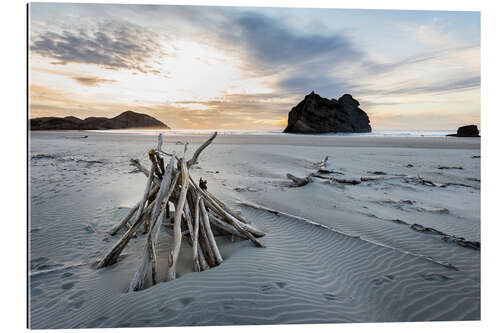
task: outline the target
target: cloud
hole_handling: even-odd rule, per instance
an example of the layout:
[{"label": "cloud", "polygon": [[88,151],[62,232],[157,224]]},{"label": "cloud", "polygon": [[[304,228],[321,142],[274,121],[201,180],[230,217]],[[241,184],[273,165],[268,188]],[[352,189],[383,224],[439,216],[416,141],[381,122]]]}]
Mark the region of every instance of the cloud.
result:
[{"label": "cloud", "polygon": [[146,113],[162,121],[175,129],[183,128],[188,129],[242,129],[255,129],[283,127],[282,123],[292,105],[295,105],[298,101],[285,97],[281,94],[234,94],[226,95],[223,99],[203,101],[195,100],[182,100],[164,103],[138,104],[123,104],[112,101],[104,102],[100,100],[91,100],[77,94],[70,94],[38,85],[30,85],[30,117],[53,116],[75,116],[83,119],[90,116],[109,116],[118,114],[126,110],[133,110],[137,112]]},{"label": "cloud", "polygon": [[314,34],[300,34],[293,31],[284,25],[283,22],[276,19],[272,19],[264,15],[255,13],[246,13],[232,21],[230,24],[232,26],[231,33],[228,37],[231,41],[235,42],[244,47],[246,51],[253,59],[261,65],[274,68],[280,68],[295,65],[301,65],[309,63],[313,63],[321,59],[327,59],[332,63],[337,63],[348,60],[359,58],[363,53],[354,48],[348,38],[339,34],[325,36]]},{"label": "cloud", "polygon": [[316,33],[299,32],[289,27],[283,19],[273,18],[260,13],[253,12],[233,13],[232,18],[223,24],[218,25],[218,35],[224,44],[232,46],[235,53],[246,62],[244,70],[251,76],[276,76],[275,89],[285,94],[294,94],[299,97],[312,90],[330,96],[340,95],[350,89],[351,85],[335,75],[335,70],[345,65],[359,63],[365,56],[364,52],[354,45],[348,35],[339,33],[324,35]]},{"label": "cloud", "polygon": [[[465,44],[459,41],[446,43],[446,47],[430,50],[390,62],[382,62],[375,60],[369,50],[361,48],[353,42],[348,34],[339,32],[327,35],[300,33],[290,28],[284,19],[271,18],[261,13],[248,12],[241,14],[234,14],[232,19],[224,25],[220,35],[228,42],[241,49],[241,53],[248,63],[247,70],[258,75],[279,75],[275,88],[279,91],[300,96],[313,90],[326,97],[338,97],[345,93],[386,95],[391,94],[406,94],[442,93],[454,90],[460,90],[479,87],[480,78],[477,74],[476,63],[479,48],[477,44]],[[397,81],[398,74],[405,80],[393,84],[403,88],[391,89],[391,84],[385,84],[387,89],[374,90],[369,88],[380,75],[392,75],[391,81]],[[439,70],[443,78],[436,83],[436,76],[429,76],[423,79],[418,68],[429,68],[432,64],[432,70]],[[408,71],[411,66],[413,71]]]},{"label": "cloud", "polygon": [[481,80],[480,76],[475,76],[464,78],[466,79],[453,80],[445,82],[441,82],[424,85],[416,85],[414,84],[404,87],[396,89],[373,90],[367,89],[359,89],[358,93],[366,95],[378,95],[383,96],[407,95],[444,93],[457,90],[463,90],[479,88],[480,86]]},{"label": "cloud", "polygon": [[432,61],[439,61],[448,60],[460,57],[464,54],[466,54],[470,57],[472,52],[477,52],[471,55],[479,54],[479,45],[463,45],[461,46],[456,46],[433,51],[431,52],[426,52],[418,54],[393,62],[381,63],[368,60],[363,62],[362,66],[365,71],[370,74],[377,74],[386,73],[410,66]]},{"label": "cloud", "polygon": [[115,70],[124,69],[140,71],[144,73],[149,72],[154,73],[155,69],[151,68],[147,63],[155,57],[163,55],[158,40],[159,36],[155,33],[142,27],[125,22],[107,22],[100,23],[93,27],[89,26],[82,27],[76,31],[64,30],[60,33],[49,31],[39,33],[33,37],[30,47],[31,52],[54,59],[54,64],[78,63],[99,65],[105,68]]},{"label": "cloud", "polygon": [[[231,94],[225,95],[223,99],[217,99],[205,101],[189,100],[177,101],[173,103],[169,103],[163,106],[164,114],[177,128],[245,128],[249,129],[256,128],[271,128],[281,126],[283,119],[292,106],[298,102],[291,96],[270,93],[268,94]],[[197,105],[201,107],[194,108]]]},{"label": "cloud", "polygon": [[104,83],[109,83],[118,82],[115,80],[113,80],[96,77],[82,76],[75,76],[77,77],[72,77],[72,79],[81,84],[87,86],[93,86],[91,87],[97,86]]}]

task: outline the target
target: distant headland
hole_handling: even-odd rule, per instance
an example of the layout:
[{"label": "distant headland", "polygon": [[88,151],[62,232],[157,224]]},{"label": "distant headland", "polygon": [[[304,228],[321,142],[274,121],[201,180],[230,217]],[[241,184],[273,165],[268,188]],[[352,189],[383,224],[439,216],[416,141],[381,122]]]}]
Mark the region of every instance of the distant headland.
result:
[{"label": "distant headland", "polygon": [[151,116],[144,114],[135,112],[128,110],[113,118],[99,117],[90,117],[82,119],[73,116],[61,117],[48,117],[34,118],[30,119],[30,130],[96,130],[119,129],[142,128],[148,128],[171,129],[167,125]]}]

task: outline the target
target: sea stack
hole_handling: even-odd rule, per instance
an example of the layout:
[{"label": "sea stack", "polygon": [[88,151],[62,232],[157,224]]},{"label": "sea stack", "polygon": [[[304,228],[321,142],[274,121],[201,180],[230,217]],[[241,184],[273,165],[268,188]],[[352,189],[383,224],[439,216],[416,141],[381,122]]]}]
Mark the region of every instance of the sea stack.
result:
[{"label": "sea stack", "polygon": [[370,120],[368,116],[363,110],[359,108],[360,103],[349,94],[345,94],[337,100],[324,98],[312,91],[309,95],[306,95],[304,99],[298,104],[292,108],[288,115],[288,124],[284,131],[286,133],[301,133],[305,134],[345,132],[356,133],[364,133],[371,132]]},{"label": "sea stack", "polygon": [[446,136],[466,137],[479,137],[479,131],[477,126],[475,125],[469,125],[465,126],[459,127],[456,134],[449,134]]}]

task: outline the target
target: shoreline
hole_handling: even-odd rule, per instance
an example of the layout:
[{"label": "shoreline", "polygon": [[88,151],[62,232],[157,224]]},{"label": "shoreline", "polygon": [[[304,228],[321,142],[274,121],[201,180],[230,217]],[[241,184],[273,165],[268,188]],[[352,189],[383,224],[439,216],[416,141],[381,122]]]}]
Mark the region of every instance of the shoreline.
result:
[{"label": "shoreline", "polygon": [[[285,134],[281,135],[271,134],[261,134],[219,133],[213,144],[266,144],[279,145],[302,146],[349,147],[397,148],[464,149],[481,149],[481,137],[457,137],[445,136],[439,137],[431,136],[427,137],[413,136],[397,136],[333,135]],[[68,139],[72,139],[71,134],[83,134],[87,136],[86,140],[98,140],[103,137],[117,139],[134,137],[134,140],[139,140],[145,142],[149,142],[160,132],[150,133],[122,133],[97,131],[36,131],[28,133],[30,137],[34,135],[41,138],[45,136],[50,138],[56,135],[66,135]],[[196,134],[173,133],[165,135],[165,132],[161,132],[167,144],[177,143],[181,141],[195,144],[204,141],[211,132]],[[77,135],[74,139],[78,139]]]}]

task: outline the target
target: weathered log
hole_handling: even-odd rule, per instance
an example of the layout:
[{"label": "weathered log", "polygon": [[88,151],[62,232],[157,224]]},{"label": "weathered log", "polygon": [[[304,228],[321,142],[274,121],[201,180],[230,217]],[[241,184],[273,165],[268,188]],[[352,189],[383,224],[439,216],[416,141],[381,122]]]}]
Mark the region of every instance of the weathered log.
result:
[{"label": "weathered log", "polygon": [[[140,290],[144,288],[147,272],[149,269],[150,263],[153,259],[156,263],[156,256],[153,244],[149,233],[148,235],[145,247],[144,256],[147,256],[147,259],[143,258],[140,265],[133,278],[129,286],[128,292]],[[153,285],[155,280],[153,276]],[[155,257],[154,259],[152,258],[153,254]]]},{"label": "weathered log", "polygon": [[315,163],[314,163],[318,168],[320,170],[324,170],[326,168],[326,164],[329,158],[327,155],[321,162]]},{"label": "weathered log", "polygon": [[159,150],[157,151],[161,150],[163,143],[163,138],[161,133],[159,133],[157,142],[157,146],[156,150]]},{"label": "weathered log", "polygon": [[166,174],[163,178],[161,183],[159,192],[157,195],[157,199],[155,202],[152,212],[151,219],[155,224],[162,210],[168,202],[169,198],[165,198],[167,194],[172,195],[174,188],[171,184],[173,179],[173,171],[175,163],[175,159],[176,158],[172,157],[167,168]]},{"label": "weathered log", "polygon": [[184,159],[181,162],[181,176],[182,180],[181,191],[177,204],[176,209],[174,220],[174,243],[173,248],[170,253],[168,267],[167,279],[168,281],[172,280],[176,278],[176,266],[181,244],[182,237],[181,232],[181,226],[180,226],[183,209],[186,199],[187,192],[189,183],[189,177],[187,168],[187,164]]},{"label": "weathered log", "polygon": [[[149,177],[150,173],[148,169],[142,165],[138,159],[131,159],[130,161],[131,165],[135,166],[138,170],[142,172],[146,177]],[[161,180],[158,177],[154,176],[153,178],[153,182],[158,186],[162,185],[161,184]]]},{"label": "weathered log", "polygon": [[361,182],[372,181],[376,181],[380,179],[380,177],[361,177],[360,180]]},{"label": "weathered log", "polygon": [[[202,191],[207,195],[213,200],[223,209],[229,214],[241,222],[241,226],[245,229],[253,234],[254,236],[259,237],[265,236],[265,233],[259,230],[250,224],[248,222],[242,215],[237,213],[231,209],[223,202],[216,197],[211,193],[207,190],[205,189]],[[194,183],[194,179],[190,179],[192,183]]]},{"label": "weathered log", "polygon": [[209,220],[212,225],[219,230],[221,230],[232,235],[234,235],[245,239],[246,237],[233,226],[227,223],[223,220],[217,217],[214,213],[210,212],[209,215]]},{"label": "weathered log", "polygon": [[242,215],[237,213],[231,209],[225,204],[211,193],[207,191],[204,192],[209,196],[216,202],[228,213],[241,222],[241,227],[245,229],[251,233],[256,237],[261,237],[266,236],[264,232],[251,225]]},{"label": "weathered log", "polygon": [[[185,204],[184,207],[184,215],[189,233],[189,237],[184,238],[192,248],[194,245],[194,228],[193,223],[194,225],[193,219],[189,205]],[[200,242],[198,240],[197,249],[200,265],[201,270],[206,270],[210,268],[209,264],[208,266],[207,260],[202,250]]]},{"label": "weathered log", "polygon": [[[194,215],[193,217],[195,206],[194,208],[194,203],[190,202],[192,198],[190,189],[191,188],[188,184],[188,191],[186,197],[186,203],[184,206],[184,215],[189,233],[188,232],[189,237],[185,237],[185,239],[191,247],[193,247],[194,239]],[[198,230],[198,241],[197,248],[198,256],[200,264],[200,269],[203,271],[209,269],[210,267],[206,258],[203,250],[199,241],[200,230]]]},{"label": "weathered log", "polygon": [[105,256],[98,265],[97,268],[102,268],[114,264],[117,260],[120,254],[126,246],[139,226],[141,225],[146,215],[150,213],[152,209],[152,204],[145,210],[144,210],[139,219],[137,219],[131,227],[122,237],[112,248]]},{"label": "weathered log", "polygon": [[200,211],[199,206],[200,198],[199,194],[197,194],[196,199],[194,222],[193,246],[193,270],[197,272],[201,271],[200,270],[200,265],[198,253],[198,245],[199,229]]},{"label": "weathered log", "polygon": [[[210,246],[207,234],[205,229],[203,223],[200,223],[199,226],[198,242],[199,248],[198,247],[199,254],[203,254],[204,257],[209,266],[210,267],[214,267],[217,265],[213,251]],[[189,221],[193,222],[193,215],[196,208],[195,206],[197,193],[192,186],[189,186],[186,200],[185,211]]]},{"label": "weathered log", "polygon": [[342,172],[329,169],[321,169],[314,173],[309,174],[312,176],[316,177],[320,177],[318,176],[325,174],[333,174],[344,175],[344,173]]},{"label": "weathered log", "polygon": [[218,265],[216,261],[215,256],[209,242],[208,237],[206,230],[206,229],[203,223],[200,223],[199,226],[200,230],[199,231],[199,241],[201,248],[202,252],[203,252],[208,263],[210,267],[214,267]]},{"label": "weathered log", "polygon": [[287,172],[286,177],[294,182],[294,186],[299,187],[306,185],[312,181],[311,177],[309,176],[308,176],[304,178],[297,177]]},{"label": "weathered log", "polygon": [[201,218],[206,234],[208,238],[209,244],[213,252],[217,265],[220,265],[223,261],[223,259],[218,248],[216,241],[211,229],[208,215],[204,204],[204,200],[200,200],[199,202],[199,206]]},{"label": "weathered log", "polygon": [[325,179],[329,180],[330,178],[330,176],[326,176],[318,172],[316,173],[311,173],[310,176],[313,177],[319,178],[321,179]]},{"label": "weathered log", "polygon": [[335,182],[342,184],[357,185],[361,183],[361,181],[356,179],[343,179],[332,177],[330,179]]},{"label": "weathered log", "polygon": [[[145,192],[141,200],[136,214],[136,218],[138,218],[142,212],[144,208],[146,202],[149,196],[149,192],[151,191],[151,187],[153,179],[153,175],[154,165],[152,165],[151,168],[149,176],[147,181],[146,186]],[[146,227],[147,223],[148,222],[144,223],[145,227],[145,232],[147,232]]]},{"label": "weathered log", "polygon": [[[223,209],[209,196],[202,190],[198,188],[199,190],[207,200],[205,202],[208,206],[219,214],[223,218],[232,225],[239,231],[244,234],[246,238],[250,239],[256,246],[261,247],[266,247],[256,239],[250,232],[240,226],[242,223]],[[196,188],[196,184],[195,185]]]},{"label": "weathered log", "polygon": [[189,168],[195,164],[196,164],[198,158],[201,153],[208,145],[212,143],[212,142],[215,138],[217,136],[217,132],[214,132],[212,136],[199,147],[198,148],[194,153],[192,157],[187,163],[187,167]]},{"label": "weathered log", "polygon": [[165,173],[165,169],[164,160],[159,154],[157,151],[155,153],[156,159],[158,163],[159,168],[162,175]]},{"label": "weathered log", "polygon": [[204,190],[205,190],[209,189],[207,187],[207,180],[203,180],[202,177],[200,177],[199,182],[199,187]]},{"label": "weathered log", "polygon": [[164,175],[158,196],[157,195],[158,201],[156,201],[151,214],[151,228],[148,234],[142,260],[138,270],[135,274],[129,287],[129,291],[134,291],[143,289],[146,279],[147,273],[151,263],[152,277],[152,283],[156,285],[156,278],[157,266],[156,253],[155,249],[158,242],[158,231],[165,212],[165,206],[167,206],[177,180],[177,176],[172,175],[176,159],[172,158],[169,163]]},{"label": "weathered log", "polygon": [[147,234],[148,232],[149,226],[151,219],[151,214],[149,214],[146,218],[143,224],[143,230],[142,234]]},{"label": "weathered log", "polygon": [[163,176],[162,175],[159,164],[157,160],[156,151],[153,149],[151,149],[148,153],[149,158],[152,164],[152,169],[155,175],[161,180]]},{"label": "weathered log", "polygon": [[108,232],[111,235],[115,235],[118,231],[120,229],[127,224],[131,217],[134,215],[138,208],[140,204],[140,202],[138,202],[135,206],[130,209],[128,213],[121,221],[111,228]]},{"label": "weathered log", "polygon": [[[157,282],[157,269],[158,265],[157,262],[156,247],[150,236],[148,234],[148,239],[147,239],[149,247],[148,247],[150,255],[151,263],[151,268],[152,272],[151,273],[152,279],[152,283],[154,286]],[[160,213],[161,218],[163,218],[164,212],[163,210],[161,215]]]},{"label": "weathered log", "polygon": [[[134,215],[138,208],[140,204],[140,202],[138,202],[135,206],[131,208],[127,215],[118,223],[111,229],[107,232],[111,235],[115,235],[118,231],[120,229],[125,226]],[[149,193],[148,201],[151,200],[155,200],[153,199],[152,199],[156,194],[158,192],[159,188],[158,186],[154,186],[151,190],[150,195]]]}]

